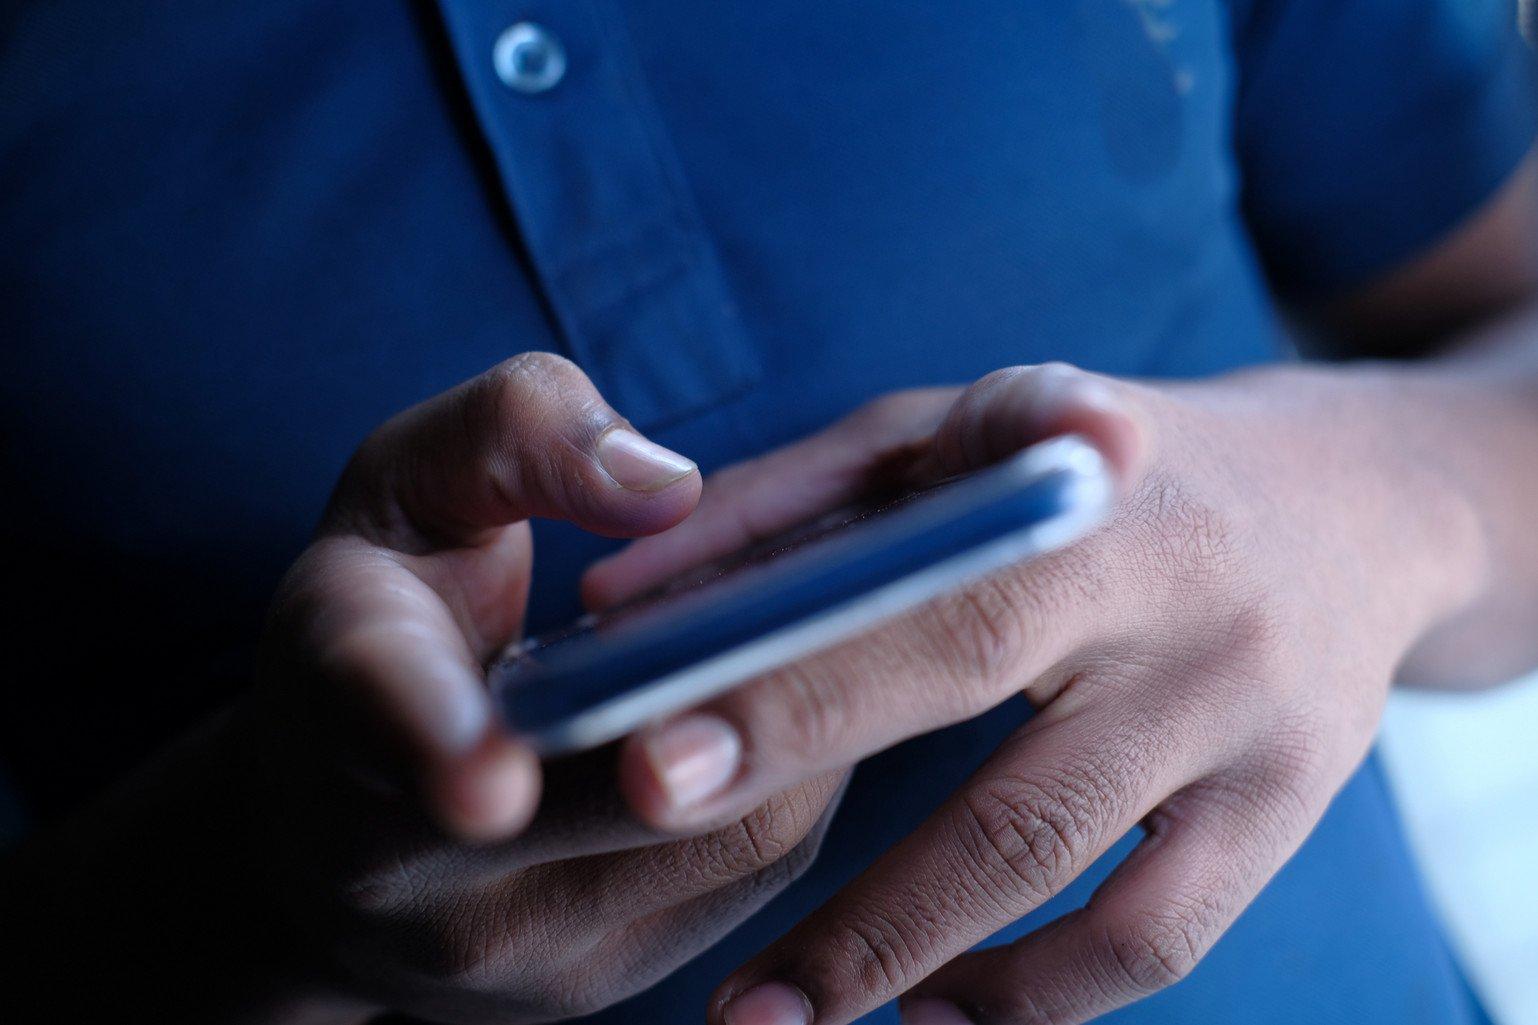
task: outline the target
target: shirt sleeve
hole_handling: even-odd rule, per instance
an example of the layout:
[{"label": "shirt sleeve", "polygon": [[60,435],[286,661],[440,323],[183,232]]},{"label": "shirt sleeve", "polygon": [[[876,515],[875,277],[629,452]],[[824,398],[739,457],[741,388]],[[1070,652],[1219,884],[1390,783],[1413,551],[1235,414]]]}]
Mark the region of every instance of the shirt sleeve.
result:
[{"label": "shirt sleeve", "polygon": [[1245,215],[1276,287],[1292,298],[1321,299],[1336,295],[1395,267],[1432,245],[1472,213],[1513,173],[1533,139],[1535,92],[1531,53],[1518,32],[1515,0],[1237,0],[1235,18],[1238,83],[1235,132]]}]

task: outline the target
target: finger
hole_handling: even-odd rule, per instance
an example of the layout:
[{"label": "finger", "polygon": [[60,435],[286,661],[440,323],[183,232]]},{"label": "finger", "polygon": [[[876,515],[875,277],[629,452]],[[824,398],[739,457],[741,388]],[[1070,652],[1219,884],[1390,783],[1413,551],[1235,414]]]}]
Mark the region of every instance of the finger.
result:
[{"label": "finger", "polygon": [[[1060,682],[1054,670],[1089,637],[1131,630],[1139,608],[1125,587],[1114,595],[1100,584],[1116,555],[1083,543],[963,588],[883,628],[737,689],[678,719],[641,731],[626,742],[620,766],[622,788],[640,817],[663,828],[682,830],[736,815],[806,775],[842,766],[908,737],[975,716],[1026,687],[1048,696]],[[1104,447],[1128,483],[1142,461],[1146,401],[1136,389],[1059,365],[1002,370],[971,386],[955,400],[925,456],[932,466],[910,470],[939,477],[983,466],[1055,431],[1077,430]]]},{"label": "finger", "polygon": [[870,404],[813,437],[711,475],[695,513],[675,529],[641,540],[591,566],[583,580],[583,599],[594,609],[609,607],[645,591],[682,572],[778,534],[815,515],[852,501],[870,490],[871,478],[930,438],[957,389],[939,388],[897,392]]},{"label": "finger", "polygon": [[701,479],[693,462],[643,438],[603,400],[585,374],[574,364],[553,354],[534,352],[514,357],[480,376],[396,416],[366,441],[345,473],[326,515],[326,531],[356,531],[382,544],[415,549],[444,542],[457,545],[479,545],[496,528],[534,516],[570,520],[585,529],[610,536],[635,536],[662,530],[685,517],[698,499]]},{"label": "finger", "polygon": [[464,864],[456,865],[455,871],[482,880],[498,879],[518,869],[579,858],[594,858],[611,853],[626,852],[679,842],[676,834],[664,832],[632,815],[615,785],[615,749],[610,746],[555,760],[542,766],[542,795],[538,812],[526,828],[507,844],[482,847]]},{"label": "finger", "polygon": [[[541,807],[534,821],[513,840],[466,849],[427,844],[403,856],[397,872],[373,883],[372,896],[380,908],[407,907],[417,898],[420,878],[451,877],[476,894],[497,892],[510,877],[518,877],[511,890],[528,890],[532,879],[547,897],[531,914],[558,899],[586,908],[592,929],[602,933],[758,877],[766,887],[800,874],[815,854],[847,783],[848,773],[830,774],[774,797],[741,820],[699,836],[682,839],[661,834],[626,815],[619,799],[591,801],[576,791],[573,776],[559,762],[546,767]],[[592,779],[596,787],[612,786],[612,765],[604,779]]]},{"label": "finger", "polygon": [[814,856],[847,781],[847,772],[825,774],[770,798],[742,819],[703,835],[591,859],[584,875],[605,912],[601,917],[609,921],[634,920],[671,908],[697,896],[714,892],[748,878],[758,878],[766,885],[782,885],[802,872]]},{"label": "finger", "polygon": [[1135,478],[1146,449],[1145,431],[1128,398],[1134,387],[1058,363],[998,370],[965,390],[931,389],[895,393],[871,404],[810,439],[713,475],[697,512],[678,529],[634,544],[591,567],[583,581],[584,600],[594,609],[614,605],[685,570],[771,536],[868,491],[873,476],[901,461],[906,478],[935,480],[984,466],[1036,441],[1068,433],[1082,434],[1100,449],[1124,484]]},{"label": "finger", "polygon": [[1307,831],[1307,823],[1285,810],[1287,802],[1257,801],[1253,785],[1225,778],[1196,784],[1173,797],[1147,820],[1148,836],[1097,890],[1088,905],[1011,944],[961,956],[925,979],[903,1003],[903,1025],[1020,1025],[1043,1022],[1065,1025],[1088,1021],[1176,983],[1186,977],[1298,846]]},{"label": "finger", "polygon": [[1141,407],[1152,398],[1141,387],[1093,374],[1061,362],[1008,368],[991,373],[968,388],[954,404],[936,434],[933,448],[936,476],[943,477],[972,470],[994,463],[1033,443],[1064,434],[1076,434],[1086,438],[1106,457],[1124,490],[1136,478],[1147,452],[1146,416]]},{"label": "finger", "polygon": [[1097,708],[1029,724],[923,825],[824,906],[721,985],[711,1004],[713,1025],[741,1025],[747,1010],[770,999],[783,1008],[803,1001],[817,1025],[845,1023],[905,991],[942,964],[1049,900],[1186,779],[1202,757],[1169,732],[1146,728],[1147,709],[1128,714]]},{"label": "finger", "polygon": [[279,592],[269,629],[285,642],[269,646],[274,660],[263,676],[298,691],[289,706],[306,710],[301,728],[329,728],[331,741],[351,750],[357,764],[418,789],[429,809],[447,829],[469,840],[502,837],[522,827],[532,813],[538,789],[538,762],[531,752],[505,735],[492,712],[480,668],[452,616],[436,592],[401,565],[394,554],[351,537],[319,541],[299,561]]},{"label": "finger", "polygon": [[[591,877],[620,878],[612,874],[628,869],[633,875],[613,885],[614,892],[632,904],[646,885],[647,872],[670,879],[688,869],[688,855],[705,871],[749,864],[757,856],[770,857],[787,849],[786,838],[806,829],[821,810],[835,803],[848,775],[842,771],[807,780],[796,787],[774,795],[740,819],[684,839],[636,819],[614,786],[614,753],[611,746],[542,765],[542,797],[537,816],[508,844],[482,847],[455,869],[481,879],[498,878],[519,869],[580,858],[589,858]],[[636,856],[642,850],[649,852],[643,860]]]},{"label": "finger", "polygon": [[838,800],[837,795],[813,824],[812,829],[779,858],[750,873],[733,878],[722,885],[643,916],[603,940],[585,958],[586,963],[608,969],[628,961],[629,993],[644,974],[657,979],[669,969],[710,946],[801,876],[816,857]]},{"label": "finger", "polygon": [[1070,656],[1092,635],[1108,638],[1135,629],[1123,609],[1128,607],[1097,582],[1106,574],[1106,558],[1094,547],[1078,546],[1041,558],[1022,571],[1003,571],[942,597],[873,631],[781,668],[672,719],[641,729],[621,743],[619,785],[637,816],[661,829],[683,832],[736,817],[765,798],[812,774],[834,770],[907,738],[971,718],[1025,690],[1033,700],[1052,695],[1069,673]]}]

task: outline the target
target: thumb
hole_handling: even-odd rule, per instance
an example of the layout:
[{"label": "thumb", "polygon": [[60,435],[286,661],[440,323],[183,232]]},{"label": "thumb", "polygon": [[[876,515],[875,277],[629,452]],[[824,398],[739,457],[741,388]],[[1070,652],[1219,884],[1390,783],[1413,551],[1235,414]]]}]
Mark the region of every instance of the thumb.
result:
[{"label": "thumb", "polygon": [[699,500],[701,481],[694,462],[644,438],[604,401],[582,369],[551,353],[530,352],[511,358],[479,376],[394,417],[367,439],[347,468],[328,509],[323,531],[359,533],[385,545],[422,542],[475,545],[497,528],[534,516],[568,520],[589,531],[609,536],[635,536],[659,532],[684,518]]}]

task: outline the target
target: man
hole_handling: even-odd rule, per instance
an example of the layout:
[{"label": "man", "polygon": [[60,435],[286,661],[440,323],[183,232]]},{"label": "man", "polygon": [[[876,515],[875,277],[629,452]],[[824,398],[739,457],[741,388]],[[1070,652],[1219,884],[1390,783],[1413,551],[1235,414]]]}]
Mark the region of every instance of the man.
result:
[{"label": "man", "polygon": [[[442,3],[435,5],[23,4],[7,20],[1,129],[6,300],[9,533],[27,601],[15,638],[28,710],[5,717],[8,768],[43,826],[6,872],[7,930],[43,1018],[155,1012],[161,1020],[355,1021],[390,1008],[444,1021],[695,1019],[738,1025],[894,1020],[916,1023],[1237,1021],[1476,1022],[1482,1017],[1426,910],[1368,745],[1389,682],[1490,684],[1532,664],[1538,561],[1529,525],[1538,487],[1538,343],[1529,322],[1467,333],[1531,297],[1528,61],[1505,5],[1431,0],[1085,0],[1062,4]],[[507,637],[570,617],[582,568],[620,536],[654,535],[587,574],[584,595],[598,605],[845,496],[879,464],[934,476],[1068,429],[1089,435],[1113,458],[1125,490],[1117,520],[1085,543],[627,740],[616,757],[539,768],[490,718],[474,666]],[[1229,371],[1277,361],[1283,308],[1337,353],[1456,352],[1424,363]],[[386,418],[348,464],[314,542],[287,575],[256,657],[254,618],[357,440]],[[225,708],[146,767],[128,768],[194,716]],[[876,398],[823,433],[701,483],[697,471],[783,448]],[[846,768],[864,758],[830,824]],[[258,687],[231,701],[255,662]]]}]

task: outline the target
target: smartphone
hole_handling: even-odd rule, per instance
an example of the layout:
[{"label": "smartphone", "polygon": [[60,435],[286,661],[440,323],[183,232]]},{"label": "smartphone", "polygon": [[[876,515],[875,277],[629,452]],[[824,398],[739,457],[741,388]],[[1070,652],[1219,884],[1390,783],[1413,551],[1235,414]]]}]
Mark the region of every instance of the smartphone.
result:
[{"label": "smartphone", "polygon": [[837,510],[733,555],[697,568],[629,603],[582,618],[565,629],[521,642],[502,654],[488,669],[491,691],[512,730],[548,756],[599,746],[785,664],[792,663],[990,572],[1066,545],[1094,528],[1107,515],[1114,491],[1108,468],[1097,450],[1078,436],[1064,436],[1032,446],[998,464],[924,488]]}]

